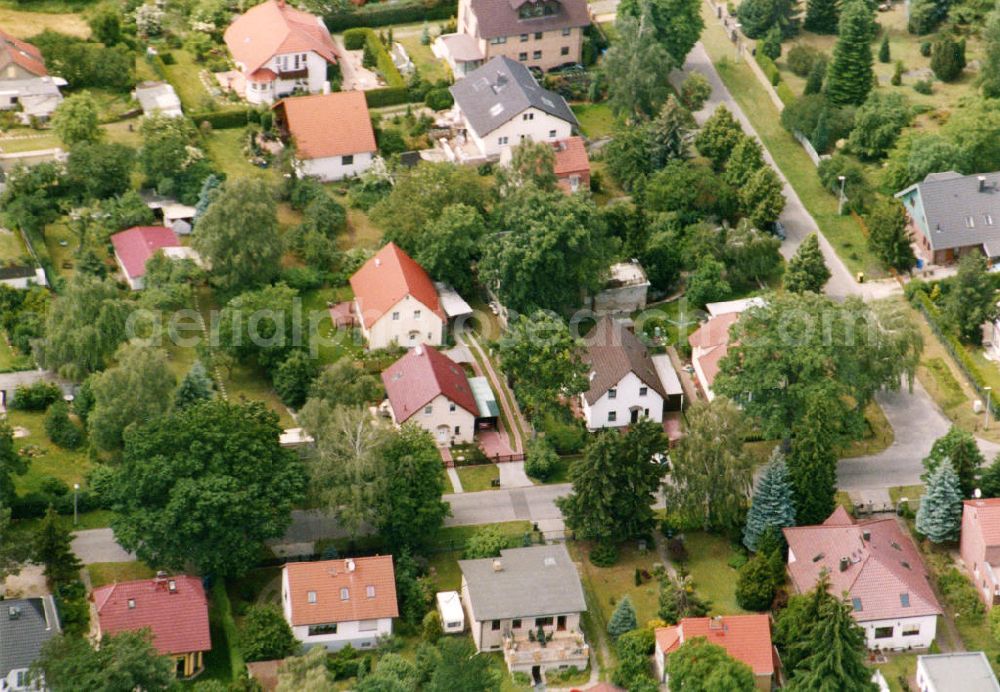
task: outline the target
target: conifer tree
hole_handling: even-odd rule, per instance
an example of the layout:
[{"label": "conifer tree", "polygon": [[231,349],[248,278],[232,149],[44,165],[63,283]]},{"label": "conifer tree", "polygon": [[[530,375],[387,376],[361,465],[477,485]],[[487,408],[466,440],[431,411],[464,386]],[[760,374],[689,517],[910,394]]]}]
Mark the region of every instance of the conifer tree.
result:
[{"label": "conifer tree", "polygon": [[723,175],[724,180],[736,189],[741,188],[760,169],[765,165],[762,147],[754,137],[744,136],[733,149],[729,159],[726,163]]},{"label": "conifer tree", "polygon": [[804,95],[812,95],[821,93],[824,83],[828,66],[825,60],[816,60],[808,75],[804,90]]},{"label": "conifer tree", "polygon": [[194,363],[179,386],[175,394],[174,403],[177,408],[184,408],[190,405],[212,397],[214,389],[214,384],[207,374],[205,367],[200,360]]},{"label": "conifer tree", "polygon": [[65,584],[77,580],[82,565],[70,547],[71,541],[70,532],[60,524],[58,515],[50,505],[35,535],[32,558],[34,562],[44,565],[46,575],[51,585]]},{"label": "conifer tree", "polygon": [[927,484],[927,490],[921,501],[916,517],[916,529],[934,543],[952,541],[958,539],[962,516],[962,499],[959,478],[955,472],[950,461],[945,459],[938,466],[936,470],[930,477]]},{"label": "conifer tree", "polygon": [[871,45],[874,29],[872,10],[865,0],[845,0],[839,25],[838,34],[827,76],[826,93],[831,102],[838,105],[860,105],[865,101],[874,84],[873,59]]},{"label": "conifer tree", "polygon": [[795,525],[795,513],[793,489],[789,475],[784,455],[777,446],[773,451],[769,461],[763,470],[754,492],[751,506],[748,512],[743,535],[743,543],[750,551],[756,551],[758,542],[762,535],[770,529],[779,529]]},{"label": "conifer tree", "polygon": [[843,420],[842,403],[833,392],[826,392],[822,388],[811,395],[805,406],[805,411],[794,427],[788,466],[795,494],[796,504],[796,520],[801,525],[811,525],[821,523],[831,514],[835,507],[837,454],[836,445],[839,432],[835,427],[838,420]]},{"label": "conifer tree", "polygon": [[890,44],[888,34],[885,34],[881,42],[878,55],[879,62],[887,64],[891,61]]},{"label": "conifer tree", "polygon": [[829,113],[827,108],[823,108],[817,120],[816,126],[810,136],[810,140],[817,152],[822,153],[827,151],[830,146]]},{"label": "conifer tree", "polygon": [[793,692],[820,692],[826,690],[836,690],[840,692],[875,692],[878,688],[871,680],[871,672],[865,665],[866,652],[864,631],[852,617],[850,605],[834,598],[826,600],[820,608],[818,621],[812,629],[807,640],[810,655],[805,658],[794,671],[787,689]]},{"label": "conifer tree", "polygon": [[943,460],[949,460],[959,479],[962,496],[966,498],[971,497],[975,488],[980,467],[984,464],[985,460],[973,435],[954,426],[946,434],[935,441],[930,452],[923,462],[926,472],[920,477],[926,484]]},{"label": "conifer tree", "polygon": [[776,60],[781,56],[782,52],[781,39],[782,41],[782,33],[778,24],[774,24],[768,31],[759,49],[764,55],[772,60]]},{"label": "conifer tree", "polygon": [[788,264],[783,279],[785,291],[796,293],[802,293],[808,291],[820,293],[832,274],[826,265],[816,234],[810,234],[802,243]]},{"label": "conifer tree", "polygon": [[905,210],[900,202],[892,197],[879,200],[866,217],[867,226],[869,231],[868,244],[873,253],[887,266],[900,270],[908,270],[916,263],[907,229],[907,218]]},{"label": "conifer tree", "polygon": [[608,622],[608,631],[612,639],[616,639],[626,632],[633,630],[638,626],[636,613],[634,608],[628,595],[624,595],[618,603],[611,617]]},{"label": "conifer tree", "polygon": [[818,34],[833,34],[837,33],[839,13],[839,5],[838,0],[807,0],[804,28]]},{"label": "conifer tree", "polygon": [[723,170],[733,149],[745,135],[740,125],[734,118],[731,112],[724,106],[719,106],[707,120],[695,138],[695,146],[701,154],[710,160],[716,170]]}]

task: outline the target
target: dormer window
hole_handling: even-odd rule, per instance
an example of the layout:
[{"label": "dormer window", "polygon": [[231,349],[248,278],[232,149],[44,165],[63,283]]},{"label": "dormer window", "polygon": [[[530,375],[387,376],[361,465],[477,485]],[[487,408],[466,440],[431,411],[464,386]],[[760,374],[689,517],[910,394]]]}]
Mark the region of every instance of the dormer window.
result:
[{"label": "dormer window", "polygon": [[317,593],[314,591],[307,591],[307,599],[308,603],[313,604],[317,603]]},{"label": "dormer window", "polygon": [[375,586],[373,585],[368,585],[366,588],[366,594],[367,598],[372,599],[370,598],[375,598]]},{"label": "dormer window", "polygon": [[344,587],[340,589],[340,600],[345,601],[349,600],[349,589],[346,587]]},{"label": "dormer window", "polygon": [[136,607],[136,603],[135,599],[128,599],[127,603],[128,609],[135,609]]},{"label": "dormer window", "polygon": [[965,218],[965,223],[966,227],[971,229],[975,227],[975,223],[974,218],[972,215],[967,215]]}]

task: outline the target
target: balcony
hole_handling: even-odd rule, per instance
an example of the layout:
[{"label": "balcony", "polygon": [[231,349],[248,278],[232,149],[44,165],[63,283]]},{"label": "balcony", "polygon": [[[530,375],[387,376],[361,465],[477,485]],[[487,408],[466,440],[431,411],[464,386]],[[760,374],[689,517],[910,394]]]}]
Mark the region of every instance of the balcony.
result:
[{"label": "balcony", "polygon": [[585,667],[589,654],[589,647],[581,633],[565,632],[556,632],[551,640],[544,645],[536,641],[508,636],[504,638],[504,657],[509,668],[513,670],[516,666],[535,665],[576,665],[581,668]]}]

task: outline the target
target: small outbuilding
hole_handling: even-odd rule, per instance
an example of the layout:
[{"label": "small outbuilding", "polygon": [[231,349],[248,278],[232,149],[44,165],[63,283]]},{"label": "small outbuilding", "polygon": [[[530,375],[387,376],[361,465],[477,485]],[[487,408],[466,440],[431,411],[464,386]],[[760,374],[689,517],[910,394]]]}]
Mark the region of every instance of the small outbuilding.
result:
[{"label": "small outbuilding", "polygon": [[464,612],[459,593],[454,591],[436,593],[437,611],[440,616],[443,630],[445,634],[449,634],[460,633],[464,631],[465,621]]}]

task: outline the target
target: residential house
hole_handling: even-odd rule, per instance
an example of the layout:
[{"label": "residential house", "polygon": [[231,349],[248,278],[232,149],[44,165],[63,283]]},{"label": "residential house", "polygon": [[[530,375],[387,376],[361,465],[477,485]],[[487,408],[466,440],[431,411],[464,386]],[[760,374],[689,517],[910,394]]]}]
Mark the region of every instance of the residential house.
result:
[{"label": "residential house", "polygon": [[688,641],[695,638],[705,638],[708,642],[722,647],[734,659],[746,664],[753,670],[757,688],[769,692],[779,681],[778,655],[771,638],[770,619],[767,614],[753,614],[690,618],[684,618],[675,626],[660,627],[655,630],[654,660],[658,678],[662,682],[667,682],[666,663],[668,656]]},{"label": "residential house", "polygon": [[444,446],[473,442],[477,419],[480,414],[475,395],[463,368],[431,346],[416,346],[382,373],[382,380],[386,391],[389,411],[395,424],[413,423],[431,433],[439,445]]},{"label": "residential house", "polygon": [[117,583],[95,589],[92,594],[97,624],[96,637],[149,629],[154,647],[161,655],[174,659],[177,677],[188,678],[197,675],[204,669],[204,654],[211,650],[211,642],[207,600],[201,579],[185,575],[169,576],[161,572],[155,578]]},{"label": "residential house", "polygon": [[950,265],[969,252],[981,253],[991,260],[1000,257],[1000,172],[964,176],[954,171],[930,174],[923,180],[895,194],[901,200],[908,215],[908,226],[918,257],[928,264]]},{"label": "residential house", "polygon": [[459,139],[464,141],[480,159],[498,160],[505,147],[513,146],[525,140],[554,142],[568,138],[579,123],[563,97],[556,93],[542,88],[528,69],[523,65],[506,57],[496,57],[454,84],[450,89],[455,101],[453,117],[459,124]]},{"label": "residential house", "polygon": [[609,276],[603,288],[592,298],[592,309],[599,314],[614,313],[629,314],[646,308],[648,290],[651,285],[642,266],[636,261],[614,263],[609,269]]},{"label": "residential house", "polygon": [[183,117],[183,112],[181,102],[174,89],[168,82],[143,82],[136,87],[133,93],[134,98],[138,101],[143,111],[144,116],[151,116],[157,114],[169,117]]},{"label": "residential house", "polygon": [[288,98],[281,100],[273,107],[279,127],[294,145],[294,166],[299,177],[311,176],[325,182],[358,176],[370,168],[375,160],[377,145],[364,92],[353,91]]},{"label": "residential house", "polygon": [[1000,497],[989,499],[964,500],[960,543],[960,553],[964,564],[981,598],[989,609],[1000,602]]},{"label": "residential house", "polygon": [[63,78],[49,76],[40,50],[35,46],[0,30],[0,110],[20,108],[25,121],[32,117],[43,119],[48,118],[62,100],[59,88],[68,84]]},{"label": "residential house", "polygon": [[922,649],[930,647],[935,637],[937,618],[943,612],[932,589],[921,557],[911,538],[902,530],[894,517],[856,522],[839,506],[822,525],[783,528],[788,545],[788,572],[795,589],[801,593],[811,590],[824,572],[829,575],[831,593],[839,597],[847,591],[852,607],[852,615],[864,630],[868,648],[884,650]]},{"label": "residential house", "polygon": [[115,258],[131,290],[141,290],[144,286],[144,279],[147,261],[160,251],[172,259],[190,259],[197,263],[201,260],[194,250],[181,244],[173,230],[163,226],[134,227],[111,236]]},{"label": "residential house", "polygon": [[40,688],[29,680],[29,669],[38,658],[45,643],[60,633],[61,629],[57,607],[51,594],[38,598],[4,600],[0,606],[0,692],[33,692]]},{"label": "residential house", "polygon": [[26,289],[35,285],[44,286],[48,285],[44,269],[40,267],[35,267],[20,265],[13,265],[11,266],[0,266],[0,285],[4,285],[15,289]]},{"label": "residential house", "polygon": [[727,354],[730,343],[729,330],[738,320],[741,313],[753,307],[763,306],[764,302],[759,298],[753,298],[707,304],[706,308],[710,317],[688,336],[688,341],[692,351],[691,360],[697,381],[709,402],[715,398],[713,387],[714,381],[720,370],[720,363]]},{"label": "residential house", "polygon": [[287,563],[282,570],[281,593],[283,613],[296,638],[305,647],[323,646],[332,652],[349,645],[363,649],[376,647],[379,638],[392,635],[394,618],[399,617],[392,555],[301,563]]},{"label": "residential house", "polygon": [[244,95],[251,104],[271,103],[296,91],[319,93],[327,84],[327,71],[329,66],[337,63],[336,47],[321,17],[291,7],[282,0],[268,0],[237,16],[224,33],[225,43],[245,82]]},{"label": "residential house", "polygon": [[553,142],[554,156],[554,172],[557,178],[559,188],[568,193],[575,193],[581,190],[590,191],[591,169],[585,143],[582,137],[574,136],[566,139]]},{"label": "residential house", "polygon": [[589,388],[581,394],[581,406],[588,430],[624,427],[643,419],[662,422],[666,403],[678,392],[668,393],[647,348],[625,324],[609,316],[602,317],[586,340],[586,349],[583,359],[589,368]]},{"label": "residential house", "polygon": [[917,656],[916,686],[920,692],[1000,692],[1000,686],[990,664],[989,660],[982,650],[972,652],[959,652]]},{"label": "residential house", "polygon": [[420,344],[439,345],[443,343],[445,330],[450,316],[441,300],[438,289],[425,270],[394,243],[390,242],[382,248],[351,276],[350,283],[354,293],[354,314],[370,349],[381,349],[394,345],[414,347]]},{"label": "residential house", "polygon": [[[589,649],[580,625],[580,616],[587,608],[577,570],[564,543],[501,550],[500,557],[458,561],[462,573],[461,594],[475,644],[479,652],[502,651],[509,671],[528,673],[538,683],[546,671],[568,669],[571,665],[583,671],[589,663]],[[540,631],[545,633],[546,644],[538,642]]]},{"label": "residential house", "polygon": [[456,78],[463,76],[495,57],[503,56],[531,67],[546,71],[565,65],[581,63],[584,29],[591,24],[590,12],[586,0],[459,0],[456,33],[440,36],[434,44],[435,53],[449,63]]}]

